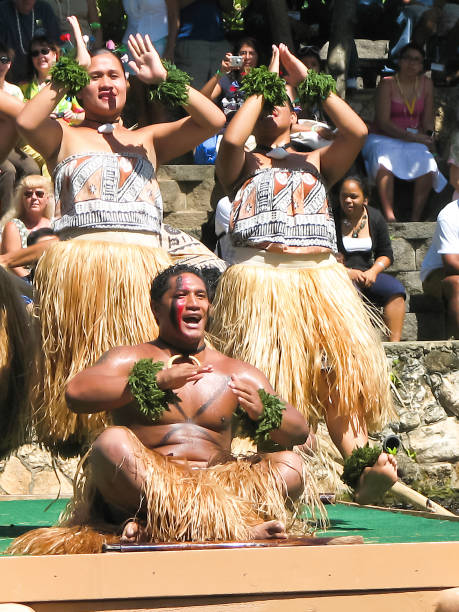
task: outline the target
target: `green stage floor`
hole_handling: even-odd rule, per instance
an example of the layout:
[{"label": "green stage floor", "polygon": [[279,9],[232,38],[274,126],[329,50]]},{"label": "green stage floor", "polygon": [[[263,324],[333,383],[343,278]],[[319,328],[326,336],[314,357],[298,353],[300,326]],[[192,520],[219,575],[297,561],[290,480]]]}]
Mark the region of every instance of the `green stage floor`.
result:
[{"label": "green stage floor", "polygon": [[[459,541],[459,521],[452,521],[426,518],[407,514],[388,512],[369,508],[349,506],[339,504],[335,506],[327,505],[330,527],[328,531],[318,535],[336,536],[362,535],[366,543],[395,543]],[[0,501],[0,552],[5,550],[12,539],[31,529],[55,524],[67,501],[62,499],[55,502],[48,500],[37,500],[12,500]]]}]

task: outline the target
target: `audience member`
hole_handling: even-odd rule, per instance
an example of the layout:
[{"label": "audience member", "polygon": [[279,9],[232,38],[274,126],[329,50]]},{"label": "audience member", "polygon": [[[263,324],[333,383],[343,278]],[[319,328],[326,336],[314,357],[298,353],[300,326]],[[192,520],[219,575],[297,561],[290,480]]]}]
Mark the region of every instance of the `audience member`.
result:
[{"label": "audience member", "polygon": [[180,9],[179,24],[180,22],[175,51],[175,60],[178,67],[187,72],[193,77],[192,85],[199,90],[204,86],[220,66],[221,59],[228,50],[229,44],[225,39],[222,21],[222,11],[233,11],[233,0],[179,0]]},{"label": "audience member", "polygon": [[454,190],[453,196],[453,200],[459,198],[459,131],[454,131],[451,139],[450,152],[448,161],[449,165],[449,183],[453,186]]},{"label": "audience member", "polygon": [[68,17],[75,16],[78,18],[81,28],[83,34],[89,37],[90,47],[100,48],[103,42],[102,37],[102,32],[97,4],[97,0],[66,0],[65,2],[61,0],[47,0],[57,17],[59,22],[60,31],[64,34],[71,34],[73,33],[68,21]]},{"label": "audience member", "polygon": [[459,200],[455,199],[443,208],[438,217],[431,245],[422,263],[420,276],[425,293],[444,300],[447,305],[447,337],[459,338]]},{"label": "audience member", "polygon": [[446,186],[446,180],[438,169],[437,164],[430,150],[434,145],[433,85],[431,81],[423,73],[424,52],[415,45],[411,43],[403,48],[400,55],[400,67],[395,76],[382,79],[377,90],[374,131],[369,135],[362,151],[368,175],[376,182],[384,215],[388,221],[396,221],[394,210],[394,176],[403,180],[414,181],[414,189],[411,216],[411,221],[420,221],[427,200],[432,186],[438,193]]},{"label": "audience member", "polygon": [[[29,174],[37,174],[40,170],[35,161],[29,156],[24,153],[18,148],[14,148],[10,152],[7,159],[0,166],[0,218],[7,212],[10,207],[14,186],[18,179]],[[0,89],[22,101],[23,101],[23,94],[19,87],[6,81],[6,76],[11,66],[12,60],[13,52],[0,43]]]},{"label": "audience member", "polygon": [[[31,41],[29,57],[31,74],[33,75],[31,80],[21,86],[25,101],[32,99],[47,84],[50,71],[52,67],[58,59],[60,51],[58,46],[49,39],[45,37],[36,37]],[[63,96],[49,116],[54,119],[62,119],[69,123],[78,122],[84,120],[84,112],[79,105],[76,99],[68,96]],[[22,151],[34,159],[39,166],[42,173],[46,176],[48,173],[44,158],[33,148],[27,144],[22,147]]]},{"label": "audience member", "polygon": [[[51,226],[51,220],[54,214],[54,201],[52,191],[52,185],[50,180],[40,175],[29,175],[20,181],[15,194],[13,210],[7,214],[7,217],[2,219],[3,228],[1,250],[2,254],[22,248],[26,248],[29,233],[38,229]],[[28,276],[29,270],[24,267],[18,267],[11,270],[19,276]]]},{"label": "audience member", "polygon": [[335,210],[335,221],[338,250],[344,257],[344,264],[350,278],[360,291],[373,305],[383,308],[383,318],[388,329],[390,341],[400,341],[405,313],[405,302],[406,294],[403,285],[395,278],[384,272],[393,262],[393,252],[386,222],[378,210],[368,205],[369,199],[369,191],[365,181],[357,176],[348,176],[343,180],[339,195],[340,206]]},{"label": "audience member", "polygon": [[50,39],[57,42],[60,34],[60,30],[57,18],[48,2],[41,0],[3,0],[0,4],[0,14],[2,18],[2,28],[0,34],[0,41],[9,48],[14,50],[15,55],[9,78],[13,83],[17,84],[26,80],[28,76],[28,52],[31,40],[36,36],[45,36]]},{"label": "audience member", "polygon": [[221,62],[221,66],[201,90],[202,94],[219,104],[226,116],[228,121],[240,107],[244,101],[244,96],[241,90],[241,85],[242,77],[249,72],[251,68],[259,66],[260,52],[258,43],[254,38],[246,37],[238,41],[233,51],[238,60],[242,63],[238,66],[231,65],[233,55],[228,51]]},{"label": "audience member", "polygon": [[[31,40],[29,56],[32,79],[21,86],[25,101],[32,99],[48,82],[50,70],[59,58],[60,53],[60,49],[51,39],[44,36],[37,36]],[[54,109],[50,116],[53,118],[62,118],[68,122],[80,121],[84,118],[84,114],[76,99],[68,96],[63,96]]]}]

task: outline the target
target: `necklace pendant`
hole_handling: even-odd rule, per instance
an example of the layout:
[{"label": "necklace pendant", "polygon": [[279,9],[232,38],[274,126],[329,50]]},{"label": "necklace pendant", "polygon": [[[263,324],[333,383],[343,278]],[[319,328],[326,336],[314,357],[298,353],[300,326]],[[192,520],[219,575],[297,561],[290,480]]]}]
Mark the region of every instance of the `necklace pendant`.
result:
[{"label": "necklace pendant", "polygon": [[107,123],[100,125],[97,129],[98,132],[102,134],[108,134],[113,132],[115,128],[114,124],[110,123]]},{"label": "necklace pendant", "polygon": [[269,151],[266,155],[267,157],[278,160],[282,160],[286,158],[286,157],[290,155],[291,154],[284,149],[286,148],[280,147],[276,147]]}]

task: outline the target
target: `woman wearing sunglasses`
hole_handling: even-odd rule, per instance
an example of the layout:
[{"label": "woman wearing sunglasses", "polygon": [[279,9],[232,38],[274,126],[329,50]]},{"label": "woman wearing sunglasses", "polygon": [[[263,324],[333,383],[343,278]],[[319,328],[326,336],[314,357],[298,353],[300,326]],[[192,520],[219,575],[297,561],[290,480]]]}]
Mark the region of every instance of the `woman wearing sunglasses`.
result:
[{"label": "woman wearing sunglasses", "polygon": [[[49,74],[52,67],[59,58],[59,49],[56,44],[45,37],[39,37],[32,38],[29,55],[31,73],[33,76],[32,80],[21,87],[25,100],[29,100],[35,96],[45,85],[49,78]],[[83,109],[79,105],[76,99],[65,95],[58,103],[51,114],[52,118],[62,118],[70,123],[82,121],[84,117]]]},{"label": "woman wearing sunglasses", "polygon": [[[21,180],[15,192],[12,210],[2,219],[1,224],[4,228],[2,234],[1,253],[3,254],[27,247],[27,237],[32,231],[51,226],[51,220],[54,214],[54,201],[52,193],[52,184],[49,179],[40,175],[29,175]],[[29,272],[28,267],[11,268],[14,273],[21,277],[27,276]]]}]

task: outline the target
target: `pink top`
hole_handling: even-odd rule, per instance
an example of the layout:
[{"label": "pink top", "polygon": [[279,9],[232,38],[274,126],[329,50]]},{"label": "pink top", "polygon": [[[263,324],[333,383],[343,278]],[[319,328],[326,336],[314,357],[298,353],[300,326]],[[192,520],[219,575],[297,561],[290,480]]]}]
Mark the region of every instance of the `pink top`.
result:
[{"label": "pink top", "polygon": [[[410,114],[397,85],[395,78],[391,77],[386,77],[386,79],[390,79],[391,87],[391,95],[390,118],[395,125],[403,129],[410,128],[419,129],[425,105],[425,78],[423,75],[421,83],[421,88],[420,95],[417,97],[412,114]],[[379,132],[376,121],[371,131]]]}]

